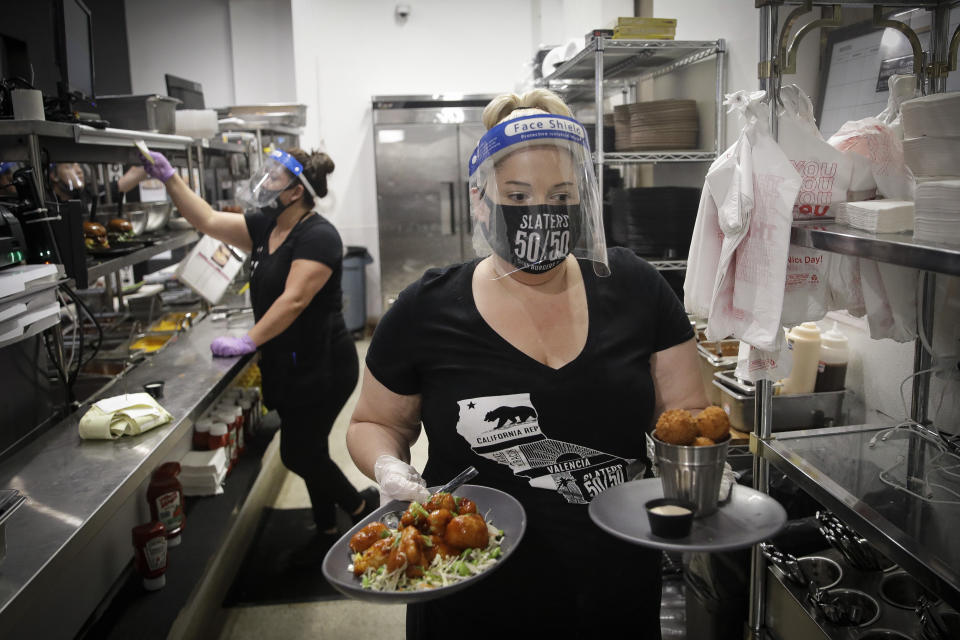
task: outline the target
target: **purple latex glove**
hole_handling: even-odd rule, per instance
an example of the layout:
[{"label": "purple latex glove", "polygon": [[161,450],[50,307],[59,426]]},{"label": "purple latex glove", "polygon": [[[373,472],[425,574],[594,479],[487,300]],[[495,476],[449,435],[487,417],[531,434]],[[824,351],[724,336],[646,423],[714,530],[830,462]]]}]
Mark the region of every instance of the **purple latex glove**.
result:
[{"label": "purple latex glove", "polygon": [[165,156],[158,152],[150,151],[150,154],[154,161],[153,164],[141,157],[142,165],[147,174],[152,178],[158,179],[165,183],[174,175],[175,171]]},{"label": "purple latex glove", "polygon": [[247,334],[240,337],[230,336],[222,336],[214,339],[211,344],[211,350],[214,356],[229,357],[237,356],[255,352],[258,347]]}]

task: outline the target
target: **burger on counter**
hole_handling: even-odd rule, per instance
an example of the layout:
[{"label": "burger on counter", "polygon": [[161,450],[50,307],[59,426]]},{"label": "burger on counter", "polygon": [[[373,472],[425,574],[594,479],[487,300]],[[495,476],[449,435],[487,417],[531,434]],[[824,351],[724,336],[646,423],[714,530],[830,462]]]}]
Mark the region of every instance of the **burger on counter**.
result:
[{"label": "burger on counter", "polygon": [[107,226],[107,233],[108,241],[112,243],[118,243],[132,240],[135,236],[132,224],[127,220],[119,218],[110,219]]},{"label": "burger on counter", "polygon": [[93,248],[104,249],[110,248],[107,231],[105,227],[98,223],[86,220],[83,224],[83,230],[85,246],[89,249]]}]

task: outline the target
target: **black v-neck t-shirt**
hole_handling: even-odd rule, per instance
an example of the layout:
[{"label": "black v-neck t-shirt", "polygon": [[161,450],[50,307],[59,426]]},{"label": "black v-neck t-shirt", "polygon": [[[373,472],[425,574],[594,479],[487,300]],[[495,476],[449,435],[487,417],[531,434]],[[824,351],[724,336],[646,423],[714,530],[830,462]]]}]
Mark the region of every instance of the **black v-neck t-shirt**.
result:
[{"label": "black v-neck t-shirt", "polygon": [[[421,394],[421,417],[429,443],[428,460],[423,476],[429,485],[442,484],[471,464],[480,471],[475,482],[508,492],[523,504],[528,518],[528,534],[519,549],[533,549],[514,564],[545,575],[536,558],[548,554],[556,564],[551,579],[562,581],[585,570],[602,574],[611,566],[631,558],[646,566],[646,572],[658,571],[659,556],[620,542],[600,530],[588,517],[587,503],[606,488],[649,474],[645,437],[652,423],[655,399],[649,356],[693,338],[693,330],[681,304],[664,278],[654,268],[628,250],[609,249],[610,277],[596,277],[589,261],[580,261],[588,304],[589,324],[586,343],[578,357],[556,370],[529,357],[501,337],[482,318],[473,299],[472,280],[478,261],[430,271],[403,291],[376,328],[365,362],[375,378],[396,394]],[[622,580],[642,581],[644,572],[621,575],[613,568],[602,581],[614,591]],[[503,580],[522,577],[505,566]],[[616,561],[607,556],[613,548],[626,555]]]},{"label": "black v-neck t-shirt", "polygon": [[279,335],[260,346],[264,353],[289,353],[315,354],[320,352],[329,341],[328,330],[331,314],[339,315],[342,311],[342,293],[341,286],[343,246],[339,233],[327,219],[316,213],[310,213],[292,228],[288,235],[271,255],[269,251],[269,237],[276,224],[276,219],[259,212],[245,214],[246,225],[252,241],[250,294],[255,320],[259,321],[284,290],[293,260],[306,259],[322,263],[333,270],[330,278],[289,327]]}]

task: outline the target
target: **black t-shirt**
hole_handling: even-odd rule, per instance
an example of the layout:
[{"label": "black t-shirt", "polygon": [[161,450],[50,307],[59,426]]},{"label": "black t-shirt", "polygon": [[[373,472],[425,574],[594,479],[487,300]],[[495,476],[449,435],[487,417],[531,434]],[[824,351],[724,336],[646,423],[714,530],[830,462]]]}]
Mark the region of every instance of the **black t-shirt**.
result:
[{"label": "black t-shirt", "polygon": [[551,555],[556,580],[587,570],[617,574],[593,582],[616,591],[625,579],[636,581],[645,571],[635,563],[630,573],[619,574],[607,554],[614,549],[655,572],[659,556],[611,538],[588,519],[588,501],[606,488],[649,473],[644,436],[651,426],[655,399],[649,359],[652,354],[689,340],[694,335],[683,307],[663,277],[652,266],[625,249],[609,249],[610,277],[596,277],[590,262],[580,261],[588,304],[589,326],[585,347],[575,359],[557,371],[525,355],[497,334],[481,317],[473,299],[472,278],[478,261],[428,272],[403,292],[378,325],[365,359],[370,372],[389,389],[401,395],[421,394],[421,417],[429,442],[428,461],[423,474],[429,485],[442,484],[471,464],[481,471],[475,482],[508,492],[523,503],[528,516],[528,534],[518,549],[527,551],[527,570],[541,571],[531,553]]},{"label": "black t-shirt", "polygon": [[275,219],[258,212],[245,214],[245,220],[252,242],[250,294],[255,320],[259,321],[284,290],[293,260],[306,259],[322,263],[333,270],[330,278],[289,327],[279,335],[261,345],[261,350],[267,353],[287,352],[316,353],[323,349],[329,337],[326,329],[331,314],[339,314],[342,309],[342,295],[341,284],[343,245],[337,229],[319,214],[311,213],[295,225],[283,242],[273,253],[269,254],[268,239],[276,223]]}]

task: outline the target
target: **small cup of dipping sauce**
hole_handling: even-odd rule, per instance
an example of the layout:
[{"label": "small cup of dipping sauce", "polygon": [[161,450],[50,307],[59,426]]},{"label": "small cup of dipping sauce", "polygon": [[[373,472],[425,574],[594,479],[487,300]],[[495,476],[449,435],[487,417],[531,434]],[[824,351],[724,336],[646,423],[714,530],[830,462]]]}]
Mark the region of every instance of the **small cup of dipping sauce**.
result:
[{"label": "small cup of dipping sauce", "polygon": [[143,385],[144,390],[154,398],[157,399],[161,399],[163,396],[164,381],[152,381],[154,382],[149,382]]},{"label": "small cup of dipping sauce", "polygon": [[666,538],[680,538],[689,535],[692,525],[694,514],[697,506],[691,502],[670,498],[660,498],[646,502],[645,507],[653,535]]}]

